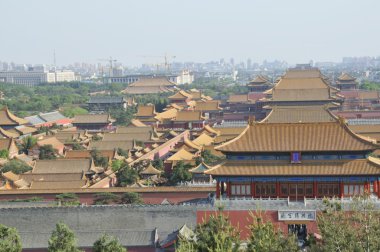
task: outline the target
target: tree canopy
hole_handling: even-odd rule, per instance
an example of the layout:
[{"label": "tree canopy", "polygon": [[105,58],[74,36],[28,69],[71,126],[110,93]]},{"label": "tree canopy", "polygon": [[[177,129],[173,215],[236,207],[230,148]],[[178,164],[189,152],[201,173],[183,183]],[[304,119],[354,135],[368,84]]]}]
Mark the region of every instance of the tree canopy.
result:
[{"label": "tree canopy", "polygon": [[9,155],[9,151],[7,149],[3,149],[1,150],[0,151],[0,158],[7,159]]},{"label": "tree canopy", "polygon": [[179,248],[175,251],[184,252],[201,252],[205,251],[222,252],[228,251],[231,252],[235,251],[239,251],[240,242],[240,238],[238,230],[233,227],[230,222],[228,218],[221,213],[223,212],[219,212],[214,215],[211,215],[207,221],[202,224],[197,225],[195,232],[194,237],[180,238],[179,243]]},{"label": "tree canopy", "polygon": [[106,205],[114,203],[117,203],[119,200],[119,196],[115,194],[108,192],[99,192],[101,193],[96,193],[94,196],[94,204],[97,205]]},{"label": "tree canopy", "polygon": [[374,201],[369,197],[369,193],[365,193],[364,195],[355,197],[350,205],[349,209],[343,209],[339,200],[333,199],[324,199],[323,204],[324,205],[322,214],[318,215],[317,221],[322,237],[322,243],[312,243],[311,246],[312,251],[363,251],[380,251],[380,242],[378,238],[380,234],[380,212],[374,208]]},{"label": "tree canopy", "polygon": [[182,161],[180,161],[174,166],[172,174],[169,179],[169,183],[173,185],[175,185],[179,183],[180,182],[190,181],[192,179],[192,175],[189,171],[192,165],[186,164]]},{"label": "tree canopy", "polygon": [[138,204],[143,203],[143,201],[138,193],[134,192],[126,192],[121,195],[120,202],[122,204]]},{"label": "tree canopy", "polygon": [[106,167],[108,166],[108,159],[102,155],[100,151],[96,149],[92,149],[90,152],[90,154],[92,158],[93,159],[96,166],[100,166],[105,168]]},{"label": "tree canopy", "polygon": [[48,144],[50,145],[44,145],[39,148],[39,159],[43,160],[47,160],[56,159],[57,152],[58,151],[54,149],[52,145]]},{"label": "tree canopy", "polygon": [[129,165],[126,164],[118,170],[116,174],[117,180],[117,186],[124,187],[128,185],[132,185],[132,184],[136,183],[139,177],[137,171],[129,166]]},{"label": "tree canopy", "polygon": [[286,235],[280,230],[275,228],[272,222],[268,221],[264,221],[260,211],[254,213],[250,213],[253,220],[250,227],[251,231],[251,235],[249,241],[247,250],[251,252],[283,252],[281,251],[295,252],[299,251],[295,236],[291,235]]},{"label": "tree canopy", "polygon": [[21,174],[26,172],[32,170],[32,167],[31,167],[24,162],[19,160],[13,159],[3,165],[3,168],[0,170],[4,173],[10,171],[11,171],[16,174]]},{"label": "tree canopy", "polygon": [[64,223],[60,222],[56,224],[56,229],[53,231],[51,236],[48,242],[48,251],[51,252],[77,252],[81,251],[77,248],[77,243],[74,232],[66,225]]},{"label": "tree canopy", "polygon": [[37,139],[31,136],[26,136],[28,137],[23,138],[21,144],[21,151],[26,154],[28,154],[29,150],[37,143]]},{"label": "tree canopy", "polygon": [[0,252],[20,252],[22,251],[22,247],[20,237],[16,229],[14,228],[8,227],[1,224],[0,225]]},{"label": "tree canopy", "polygon": [[63,206],[73,206],[80,205],[80,203],[79,199],[77,195],[73,193],[61,193],[63,194],[56,195],[56,199],[57,203]]},{"label": "tree canopy", "polygon": [[96,241],[93,246],[93,251],[96,252],[127,252],[126,248],[125,248],[120,244],[119,240],[114,237],[105,234]]}]

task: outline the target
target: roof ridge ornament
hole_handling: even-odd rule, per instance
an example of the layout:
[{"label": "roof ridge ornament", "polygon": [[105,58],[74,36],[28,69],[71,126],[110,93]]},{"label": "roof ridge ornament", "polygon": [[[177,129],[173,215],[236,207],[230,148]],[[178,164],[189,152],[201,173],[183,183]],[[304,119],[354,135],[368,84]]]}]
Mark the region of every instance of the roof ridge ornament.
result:
[{"label": "roof ridge ornament", "polygon": [[250,115],[248,121],[249,126],[252,126],[257,123],[255,119],[255,116],[254,115]]},{"label": "roof ridge ornament", "polygon": [[343,126],[347,124],[347,122],[345,118],[341,116],[338,116],[338,120],[341,126],[342,125]]}]

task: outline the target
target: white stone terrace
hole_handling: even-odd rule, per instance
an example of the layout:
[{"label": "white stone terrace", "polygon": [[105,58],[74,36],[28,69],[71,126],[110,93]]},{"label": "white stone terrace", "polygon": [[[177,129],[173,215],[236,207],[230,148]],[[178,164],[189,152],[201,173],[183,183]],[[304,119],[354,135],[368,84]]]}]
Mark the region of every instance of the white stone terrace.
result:
[{"label": "white stone terrace", "polygon": [[[248,198],[241,197],[237,198],[227,198],[217,199],[213,198],[211,202],[214,207],[222,207],[227,210],[289,210],[319,210],[323,209],[323,199],[319,198],[304,198],[300,201],[293,201],[289,198]],[[336,198],[331,200],[340,204],[345,209],[350,209],[350,206],[353,202],[353,198]],[[380,200],[375,197],[371,196],[369,200],[373,205],[375,209],[380,209]]]}]

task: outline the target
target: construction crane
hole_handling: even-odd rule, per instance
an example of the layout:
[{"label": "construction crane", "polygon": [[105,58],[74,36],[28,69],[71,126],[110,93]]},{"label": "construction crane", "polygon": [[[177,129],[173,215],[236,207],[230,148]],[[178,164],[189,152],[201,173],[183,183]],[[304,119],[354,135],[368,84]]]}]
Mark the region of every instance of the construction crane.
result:
[{"label": "construction crane", "polygon": [[[165,55],[140,55],[140,57],[149,58],[162,58],[164,59],[164,63],[162,63],[165,67],[166,71],[169,72],[170,70],[170,65],[171,65],[169,61],[172,59],[176,58],[176,56],[172,56],[167,54],[166,52]],[[159,64],[155,64],[157,67],[158,69]]]},{"label": "construction crane", "polygon": [[106,61],[108,62],[110,67],[109,70],[109,77],[112,77],[113,73],[113,68],[114,64],[118,61],[117,60],[112,58],[113,57],[109,57],[109,59],[97,59],[100,61]]}]

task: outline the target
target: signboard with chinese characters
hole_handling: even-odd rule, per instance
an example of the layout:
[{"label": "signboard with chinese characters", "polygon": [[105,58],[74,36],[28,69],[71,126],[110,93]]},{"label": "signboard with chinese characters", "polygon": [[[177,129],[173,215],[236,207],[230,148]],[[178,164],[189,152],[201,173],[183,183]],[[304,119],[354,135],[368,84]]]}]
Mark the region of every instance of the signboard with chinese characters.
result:
[{"label": "signboard with chinese characters", "polygon": [[278,213],[278,220],[281,221],[315,221],[316,219],[316,211],[314,210],[279,210]]}]

